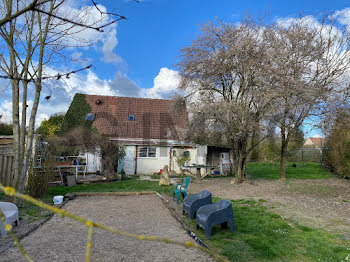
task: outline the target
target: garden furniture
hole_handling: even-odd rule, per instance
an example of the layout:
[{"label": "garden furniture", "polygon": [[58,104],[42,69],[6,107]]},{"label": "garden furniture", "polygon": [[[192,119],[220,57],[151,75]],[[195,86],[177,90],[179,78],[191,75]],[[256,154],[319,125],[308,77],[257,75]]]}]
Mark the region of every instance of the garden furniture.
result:
[{"label": "garden furniture", "polygon": [[189,214],[189,219],[194,219],[197,211],[200,207],[210,204],[212,204],[212,197],[211,192],[207,190],[204,190],[199,193],[194,194],[187,196],[186,197],[183,201],[183,216],[185,213]]},{"label": "garden furniture", "polygon": [[226,227],[228,222],[232,232],[235,232],[235,228],[233,212],[232,205],[231,201],[224,199],[214,204],[211,204],[200,207],[197,212],[196,219],[196,224],[197,228],[202,227],[205,233],[206,238],[209,239],[211,235],[212,227],[215,225],[221,224],[222,229]]},{"label": "garden furniture", "polygon": [[177,203],[178,205],[179,199],[180,192],[182,194],[183,198],[184,199],[187,195],[187,188],[190,182],[190,176],[188,176],[187,178],[186,176],[184,183],[180,183],[176,185],[174,190],[173,193],[173,199],[176,194]]},{"label": "garden furniture", "polygon": [[[15,222],[18,227],[19,223],[18,209],[16,205],[12,203],[8,202],[0,202],[0,210],[1,210],[5,217],[5,222],[10,225],[11,225]],[[7,232],[1,219],[0,220],[0,232],[2,236],[7,236]]]}]

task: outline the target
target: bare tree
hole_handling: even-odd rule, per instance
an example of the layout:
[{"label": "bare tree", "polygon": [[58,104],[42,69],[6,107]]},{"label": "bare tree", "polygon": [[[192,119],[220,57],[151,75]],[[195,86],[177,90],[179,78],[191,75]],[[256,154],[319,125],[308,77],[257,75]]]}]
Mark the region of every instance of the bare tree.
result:
[{"label": "bare tree", "polygon": [[246,18],[238,25],[221,23],[204,25],[201,29],[201,34],[193,41],[191,46],[181,50],[180,61],[178,66],[182,79],[180,89],[187,91],[187,105],[191,118],[199,120],[202,124],[196,126],[201,128],[200,132],[204,135],[209,133],[217,134],[222,143],[230,145],[233,154],[235,175],[234,183],[241,183],[244,179],[247,156],[251,151],[265,136],[261,137],[256,144],[247,144],[253,131],[264,118],[274,98],[266,91],[266,74],[263,69],[266,62],[266,47],[264,31],[264,26],[255,22],[250,18]]},{"label": "bare tree", "polygon": [[[63,52],[71,45],[91,45],[91,42],[83,42],[79,37],[84,30],[93,29],[101,32],[103,27],[112,24],[116,19],[108,20],[108,14],[98,9],[101,14],[100,20],[94,21],[89,20],[89,13],[90,9],[86,8],[74,16],[62,13],[61,9],[64,4],[64,0],[58,1],[54,0],[46,1],[24,1],[2,0],[0,12],[0,17],[3,17],[0,27],[0,70],[5,73],[4,78],[9,78],[12,90],[12,114],[14,145],[14,175],[13,186],[22,193],[24,187],[33,145],[35,121],[44,80],[51,78],[59,79],[64,76],[68,78],[72,74],[83,69],[76,70],[68,73],[51,76],[46,73],[47,66],[67,59]],[[30,115],[27,120],[28,100],[28,92],[34,93]]]},{"label": "bare tree", "polygon": [[280,130],[281,134],[280,173],[281,180],[286,178],[286,162],[287,148],[291,138],[300,128],[307,118],[324,114],[331,110],[329,102],[342,100],[341,95],[347,86],[346,81],[350,66],[350,53],[348,52],[349,36],[346,30],[335,27],[334,22],[325,18],[321,22],[305,17],[290,19],[272,26],[266,31],[269,65],[266,69],[271,80],[270,90],[276,96],[274,110],[271,116],[272,120]]}]

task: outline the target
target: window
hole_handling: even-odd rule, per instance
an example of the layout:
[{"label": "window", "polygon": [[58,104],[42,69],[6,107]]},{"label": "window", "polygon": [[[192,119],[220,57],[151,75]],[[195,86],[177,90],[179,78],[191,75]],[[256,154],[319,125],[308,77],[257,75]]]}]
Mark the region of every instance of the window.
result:
[{"label": "window", "polygon": [[140,147],[138,153],[138,157],[147,157],[147,147]]},{"label": "window", "polygon": [[148,148],[148,157],[156,157],[156,148],[154,147],[152,148]]},{"label": "window", "polygon": [[129,121],[135,121],[135,116],[133,115],[129,115],[128,118]]},{"label": "window", "polygon": [[151,157],[155,158],[156,156],[156,147],[139,147],[138,150],[138,157],[142,158],[143,157]]}]

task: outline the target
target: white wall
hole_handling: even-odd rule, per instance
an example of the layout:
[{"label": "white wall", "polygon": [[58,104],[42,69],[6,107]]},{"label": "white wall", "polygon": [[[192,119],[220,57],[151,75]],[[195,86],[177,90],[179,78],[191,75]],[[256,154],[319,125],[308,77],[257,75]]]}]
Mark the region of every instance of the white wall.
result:
[{"label": "white wall", "polygon": [[145,157],[143,158],[137,157],[136,164],[136,173],[139,174],[152,174],[160,171],[160,169],[163,169],[164,165],[168,165],[169,167],[169,155],[170,147],[157,147],[156,150],[156,156],[158,156],[154,158],[152,157]]},{"label": "white wall", "polygon": [[207,157],[207,145],[200,145],[199,147],[198,145],[197,156],[197,165],[204,165],[204,166],[206,165]]}]

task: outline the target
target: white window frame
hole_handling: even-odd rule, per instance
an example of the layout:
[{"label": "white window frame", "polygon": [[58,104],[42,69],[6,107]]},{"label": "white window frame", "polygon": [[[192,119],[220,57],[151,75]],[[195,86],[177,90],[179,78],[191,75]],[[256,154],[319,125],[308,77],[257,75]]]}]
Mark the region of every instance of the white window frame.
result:
[{"label": "white window frame", "polygon": [[[157,158],[157,147],[140,146],[139,146],[137,152],[137,157],[140,158]],[[140,153],[142,147],[143,149],[146,148],[146,156],[140,156]],[[154,149],[155,151],[155,156],[150,156],[150,149]]]}]

